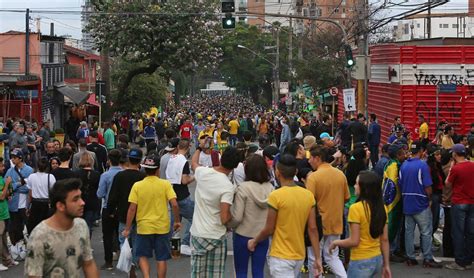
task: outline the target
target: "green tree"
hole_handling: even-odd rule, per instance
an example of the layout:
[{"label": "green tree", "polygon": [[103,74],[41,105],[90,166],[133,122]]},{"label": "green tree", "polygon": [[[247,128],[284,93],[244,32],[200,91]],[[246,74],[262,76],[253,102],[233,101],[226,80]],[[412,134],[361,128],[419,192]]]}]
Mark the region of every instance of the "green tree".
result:
[{"label": "green tree", "polygon": [[218,46],[220,26],[218,20],[214,13],[217,7],[217,1],[213,0],[198,1],[188,0],[170,0],[165,3],[156,4],[156,0],[126,1],[98,0],[93,2],[96,13],[92,13],[87,28],[91,33],[97,46],[101,49],[106,48],[117,57],[123,57],[132,62],[140,63],[140,67],[132,68],[124,77],[118,89],[123,94],[131,83],[134,77],[141,74],[152,74],[161,68],[163,73],[167,75],[174,70],[181,70],[187,72],[192,72],[202,68],[213,68],[217,66],[217,62],[222,53]]},{"label": "green tree", "polygon": [[127,61],[118,59],[114,64],[113,68],[112,77],[114,81],[112,93],[112,100],[114,104],[114,110],[118,111],[135,112],[144,112],[149,110],[153,106],[159,107],[165,105],[166,94],[168,90],[167,85],[167,80],[158,72],[150,74],[144,74],[135,76],[131,81],[130,84],[125,91],[119,92],[120,85],[126,77],[129,72],[142,66],[141,64],[137,64]]}]

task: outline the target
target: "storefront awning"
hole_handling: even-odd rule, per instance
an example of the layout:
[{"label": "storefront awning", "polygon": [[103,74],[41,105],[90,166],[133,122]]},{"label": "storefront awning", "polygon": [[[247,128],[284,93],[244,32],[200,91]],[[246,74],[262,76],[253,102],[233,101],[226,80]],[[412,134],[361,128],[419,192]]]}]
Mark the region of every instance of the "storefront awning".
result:
[{"label": "storefront awning", "polygon": [[87,103],[93,106],[99,107],[101,105],[97,102],[96,98],[96,94],[95,93],[91,93],[93,94],[90,94],[87,100]]},{"label": "storefront awning", "polygon": [[88,98],[89,97],[89,93],[88,92],[84,92],[71,87],[70,87],[66,85],[65,86],[55,87],[57,91],[65,96],[65,102],[71,102],[75,104],[81,104],[85,102]]}]

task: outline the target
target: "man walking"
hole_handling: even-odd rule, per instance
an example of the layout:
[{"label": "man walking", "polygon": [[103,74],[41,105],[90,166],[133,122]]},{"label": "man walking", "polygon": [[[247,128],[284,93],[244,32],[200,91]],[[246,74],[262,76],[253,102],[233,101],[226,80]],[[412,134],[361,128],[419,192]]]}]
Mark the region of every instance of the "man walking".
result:
[{"label": "man walking", "polygon": [[80,268],[82,268],[86,278],[95,278],[100,276],[93,258],[88,226],[82,218],[85,203],[81,197],[81,181],[78,179],[66,179],[56,182],[50,193],[50,198],[51,208],[54,213],[51,217],[43,221],[36,226],[29,238],[28,243],[28,253],[25,265],[25,274],[29,277],[81,277]]},{"label": "man walking", "polygon": [[113,181],[117,173],[123,170],[119,165],[122,153],[119,149],[112,149],[108,155],[108,159],[111,166],[108,171],[102,174],[99,181],[99,187],[97,191],[97,197],[103,200],[102,203],[102,228],[103,236],[104,254],[105,264],[100,269],[112,270],[113,252],[114,240],[116,237],[118,227],[118,223],[115,217],[115,211],[110,211],[108,208],[108,200]]},{"label": "man walking", "polygon": [[195,200],[195,207],[191,229],[191,243],[192,247],[191,266],[191,277],[195,278],[202,277],[224,277],[225,264],[227,252],[226,225],[231,219],[230,207],[233,201],[235,187],[228,177],[232,170],[237,167],[239,160],[236,147],[229,146],[224,151],[221,158],[219,166],[213,168],[203,167],[199,164],[200,149],[196,150],[192,158],[192,167],[195,174],[196,183]]},{"label": "man walking", "polygon": [[[321,260],[319,247],[318,234],[316,223],[315,201],[313,195],[310,191],[296,185],[293,179],[297,171],[296,160],[292,155],[286,154],[279,159],[276,168],[276,176],[280,183],[281,188],[271,193],[268,198],[268,204],[269,208],[265,228],[253,239],[249,240],[248,245],[249,250],[253,252],[257,244],[271,235],[273,235],[268,260],[270,271],[272,277],[298,277],[305,258],[305,247],[304,232],[306,224],[312,248],[308,248],[313,255],[313,264],[314,268],[310,270],[310,277],[315,277],[322,272]],[[314,262],[314,257],[316,257],[316,262]]]},{"label": "man walking", "polygon": [[474,180],[473,176],[474,170],[474,163],[467,160],[467,155],[466,148],[461,144],[456,144],[451,149],[454,165],[451,169],[446,182],[446,189],[452,188],[453,195],[451,199],[452,203],[451,212],[452,229],[451,230],[454,250],[455,262],[446,265],[446,269],[461,270],[471,269],[474,255],[474,229],[473,225],[474,221]]},{"label": "man walking", "polygon": [[179,209],[175,194],[169,181],[158,178],[160,163],[159,157],[155,155],[151,155],[146,157],[141,167],[145,169],[146,177],[141,181],[135,183],[132,188],[128,200],[130,204],[127,214],[126,226],[122,233],[123,237],[129,237],[133,221],[136,217],[137,227],[136,254],[139,259],[139,264],[144,278],[150,278],[150,268],[148,260],[154,253],[157,264],[158,277],[162,278],[166,277],[167,267],[167,262],[171,257],[171,249],[169,236],[170,226],[170,220],[167,206],[168,202],[172,207],[175,220],[173,230],[178,230],[181,226],[179,219]]},{"label": "man walking", "polygon": [[[306,186],[313,194],[316,200],[318,210],[322,218],[323,232],[323,236],[321,242],[321,247],[325,260],[331,268],[336,277],[347,277],[344,267],[338,255],[338,249],[331,252],[329,247],[333,241],[339,239],[343,231],[343,216],[344,204],[349,200],[350,196],[347,180],[343,172],[338,169],[331,166],[328,162],[329,156],[328,149],[321,146],[315,146],[310,151],[310,157],[309,162],[314,171],[308,178]],[[313,249],[308,248],[308,267],[311,271],[315,256]],[[311,272],[309,277],[315,277]]]},{"label": "man walking", "polygon": [[407,256],[407,265],[411,266],[418,265],[415,254],[414,244],[415,230],[415,226],[418,225],[421,235],[421,245],[423,253],[423,267],[436,268],[442,268],[441,264],[437,263],[433,260],[432,247],[432,215],[429,203],[432,192],[432,181],[429,167],[427,163],[421,160],[423,152],[420,141],[415,141],[410,145],[411,149],[412,157],[406,160],[402,165],[400,169],[399,185],[402,193],[403,207],[403,212],[405,216],[405,248]]},{"label": "man walking", "polygon": [[87,146],[86,149],[91,152],[95,153],[96,157],[98,161],[98,172],[102,174],[106,170],[107,164],[107,150],[105,146],[100,144],[99,143],[99,135],[97,131],[92,131],[90,134],[89,138],[90,142]]},{"label": "man walking", "polygon": [[180,212],[180,216],[186,219],[188,223],[185,228],[182,243],[180,250],[182,254],[189,256],[191,255],[190,240],[190,233],[189,231],[192,223],[194,211],[194,201],[191,199],[188,187],[189,184],[194,181],[194,177],[189,174],[191,174],[189,164],[186,158],[186,154],[189,152],[190,144],[189,140],[185,139],[180,139],[178,147],[178,153],[170,156],[166,170],[166,179],[172,183],[174,191],[176,194]]},{"label": "man walking", "polygon": [[372,166],[374,169],[379,159],[379,149],[381,134],[381,128],[377,121],[377,118],[375,114],[371,114],[370,117],[370,123],[368,129],[368,142],[370,154],[370,160],[372,164]]}]

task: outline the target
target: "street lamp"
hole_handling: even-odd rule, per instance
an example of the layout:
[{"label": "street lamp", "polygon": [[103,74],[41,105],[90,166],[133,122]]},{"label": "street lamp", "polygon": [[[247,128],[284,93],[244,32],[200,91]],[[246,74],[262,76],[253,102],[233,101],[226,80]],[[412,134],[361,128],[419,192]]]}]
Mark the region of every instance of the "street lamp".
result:
[{"label": "street lamp", "polygon": [[272,65],[273,69],[274,84],[273,89],[272,100],[272,104],[276,104],[278,100],[279,92],[279,84],[280,82],[278,64],[274,63],[260,54],[249,48],[240,44],[236,46],[239,48],[244,49],[259,57],[267,62]]}]

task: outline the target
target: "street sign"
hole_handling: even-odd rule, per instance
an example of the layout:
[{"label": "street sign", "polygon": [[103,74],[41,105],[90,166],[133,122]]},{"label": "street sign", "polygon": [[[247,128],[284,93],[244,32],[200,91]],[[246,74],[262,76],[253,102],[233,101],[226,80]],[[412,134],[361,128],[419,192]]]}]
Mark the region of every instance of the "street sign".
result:
[{"label": "street sign", "polygon": [[329,90],[329,94],[334,97],[336,97],[338,94],[338,88],[336,87],[331,87]]},{"label": "street sign", "polygon": [[455,93],[457,88],[456,84],[439,84],[438,87],[438,92],[441,93]]},{"label": "street sign", "polygon": [[344,107],[346,112],[349,112],[356,111],[355,94],[355,89],[353,88],[349,88],[347,89],[343,89],[343,93]]}]

